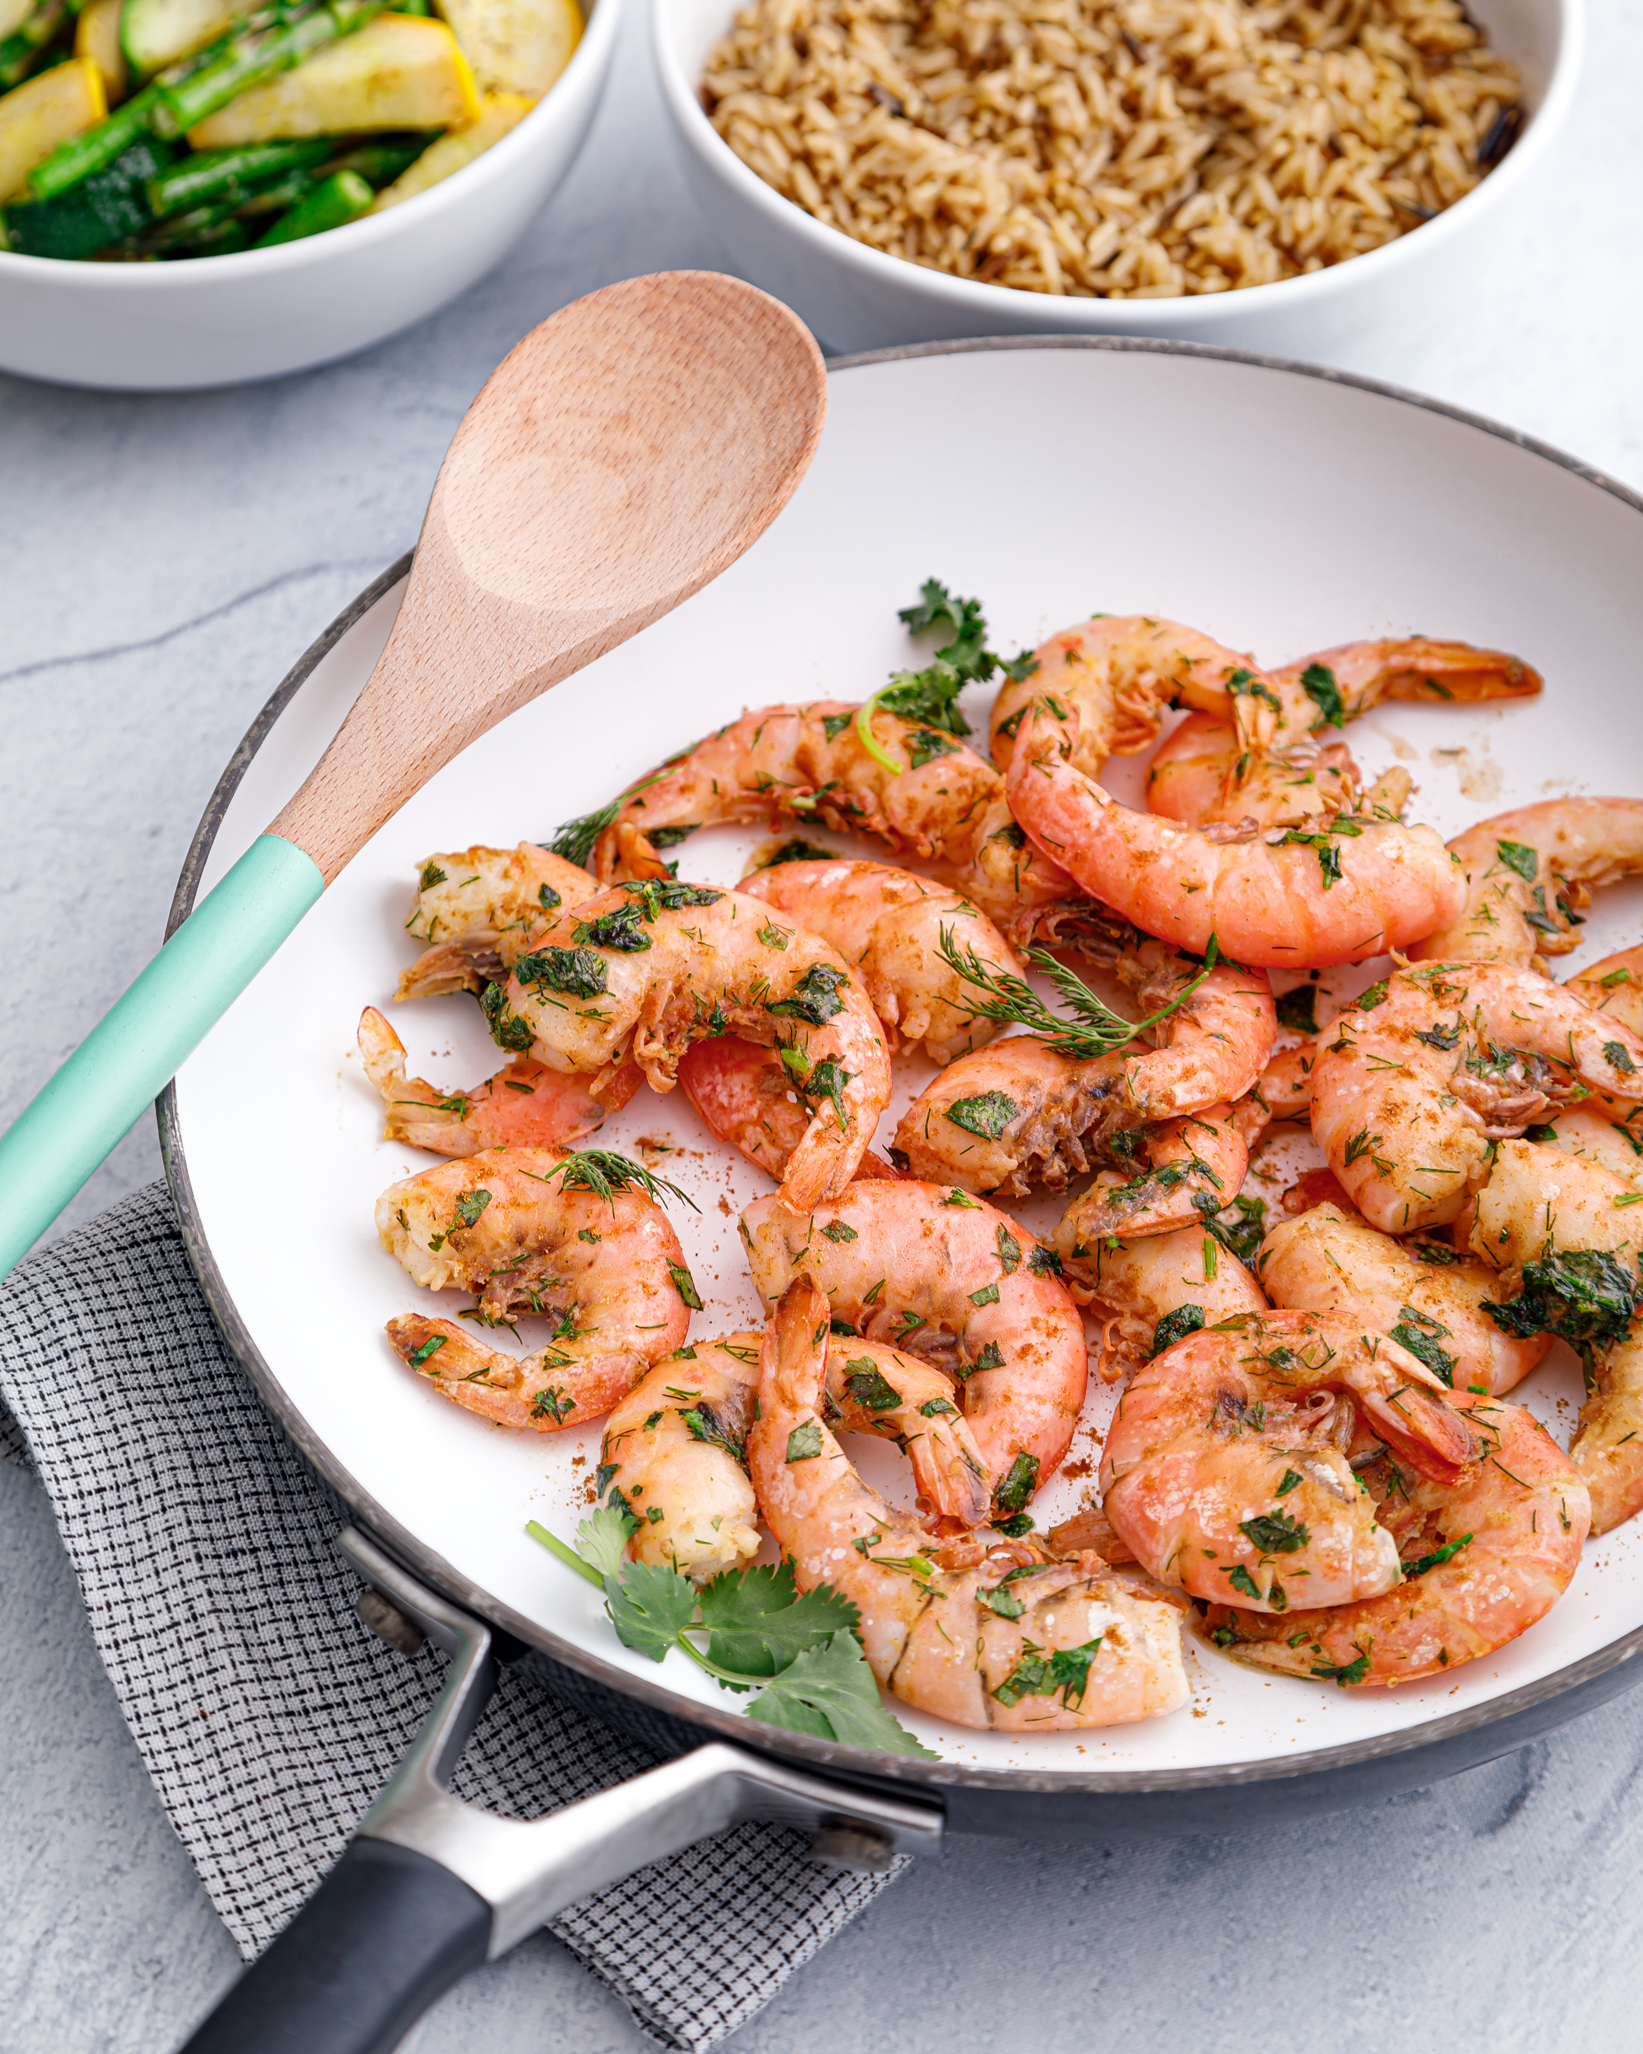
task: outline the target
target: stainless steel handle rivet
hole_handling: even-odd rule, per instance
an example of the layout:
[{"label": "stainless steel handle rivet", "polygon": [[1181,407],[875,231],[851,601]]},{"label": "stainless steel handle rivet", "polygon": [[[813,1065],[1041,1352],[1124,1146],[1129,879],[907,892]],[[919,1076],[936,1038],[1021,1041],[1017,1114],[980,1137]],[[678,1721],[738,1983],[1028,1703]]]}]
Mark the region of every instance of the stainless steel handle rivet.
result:
[{"label": "stainless steel handle rivet", "polygon": [[356,1600],[355,1609],[362,1622],[383,1642],[397,1652],[410,1656],[419,1653],[425,1643],[423,1634],[410,1618],[380,1592],[368,1586]]}]

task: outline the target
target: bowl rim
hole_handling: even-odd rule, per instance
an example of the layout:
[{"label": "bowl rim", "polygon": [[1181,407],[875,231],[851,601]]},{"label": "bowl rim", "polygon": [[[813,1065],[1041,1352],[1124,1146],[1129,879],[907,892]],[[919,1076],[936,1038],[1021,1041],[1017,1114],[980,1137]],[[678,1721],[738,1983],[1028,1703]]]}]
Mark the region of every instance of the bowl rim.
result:
[{"label": "bowl rim", "polygon": [[174,263],[107,264],[46,258],[7,251],[0,253],[0,291],[9,274],[38,283],[51,278],[67,290],[95,293],[197,291],[207,280],[299,269],[319,261],[332,261],[403,233],[401,215],[415,207],[415,221],[431,222],[435,209],[456,205],[448,189],[460,185],[462,201],[479,198],[478,173],[495,185],[524,159],[526,134],[541,138],[544,115],[564,82],[594,73],[594,85],[608,60],[626,0],[577,0],[584,17],[584,32],[566,65],[545,94],[509,132],[475,158],[433,186],[381,214],[369,214],[324,233],[264,249],[252,249]]},{"label": "bowl rim", "polygon": [[[1144,1770],[1023,1769],[951,1761],[925,1762],[781,1729],[762,1734],[733,1707],[685,1698],[659,1679],[630,1674],[567,1636],[541,1626],[478,1585],[410,1530],[363,1487],[314,1428],[264,1356],[218,1266],[194,1191],[174,1080],[156,1102],[166,1180],[188,1259],[225,1339],[284,1435],[378,1543],[423,1581],[591,1686],[650,1713],[758,1752],[801,1761],[823,1773],[935,1790],[1146,1799],[1276,1785],[1295,1787],[1336,1772],[1407,1759],[1488,1734],[1516,1734],[1518,1721],[1565,1699],[1567,1717],[1587,1707],[1581,1694],[1643,1655],[1643,1625],[1624,1631],[1601,1647],[1543,1676],[1479,1703],[1402,1729],[1283,1756],[1252,1757],[1238,1762]],[[1643,495],[1591,464],[1489,417],[1376,378],[1263,352],[1172,338],[1042,332],[899,345],[827,358],[828,376],[862,367],[929,357],[1045,350],[1195,358],[1301,377],[1404,404],[1495,438],[1574,476],[1643,516]],[[409,551],[372,580],[308,647],[258,712],[216,783],[185,855],[166,927],[168,938],[194,908],[211,851],[245,772],[309,677],[350,629],[410,573]]]},{"label": "bowl rim", "polygon": [[1458,202],[1390,243],[1319,271],[1226,292],[1128,299],[1044,294],[958,277],[873,248],[813,216],[770,186],[735,154],[714,128],[675,51],[671,33],[677,0],[650,0],[651,45],[655,67],[677,130],[705,167],[778,230],[784,230],[824,261],[832,259],[869,282],[925,295],[958,314],[968,312],[980,325],[1006,307],[1018,313],[1024,301],[1042,301],[1048,308],[1099,307],[1112,332],[1141,331],[1164,319],[1177,334],[1220,328],[1229,304],[1241,316],[1300,306],[1340,290],[1342,274],[1368,287],[1411,256],[1436,254],[1440,242],[1482,218],[1483,205],[1498,205],[1533,167],[1568,115],[1582,68],[1586,35],[1585,0],[1548,0],[1559,30],[1555,57],[1541,98],[1505,159]]}]

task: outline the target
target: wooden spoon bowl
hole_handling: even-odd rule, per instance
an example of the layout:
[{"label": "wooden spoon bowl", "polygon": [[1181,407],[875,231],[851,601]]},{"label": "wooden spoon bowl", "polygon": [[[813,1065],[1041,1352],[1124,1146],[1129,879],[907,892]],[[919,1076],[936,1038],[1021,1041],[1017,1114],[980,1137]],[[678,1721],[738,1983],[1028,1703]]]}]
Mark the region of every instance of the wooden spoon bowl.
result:
[{"label": "wooden spoon bowl", "polygon": [[825,409],[825,370],[813,338],[785,306],[719,273],[672,273],[629,280],[570,305],[531,332],[491,375],[460,426],[435,483],[407,591],[386,649],[329,751],[270,828],[311,855],[327,883],[400,805],[453,756],[502,718],[605,653],[694,593],[743,553],[791,496],[817,445]]}]

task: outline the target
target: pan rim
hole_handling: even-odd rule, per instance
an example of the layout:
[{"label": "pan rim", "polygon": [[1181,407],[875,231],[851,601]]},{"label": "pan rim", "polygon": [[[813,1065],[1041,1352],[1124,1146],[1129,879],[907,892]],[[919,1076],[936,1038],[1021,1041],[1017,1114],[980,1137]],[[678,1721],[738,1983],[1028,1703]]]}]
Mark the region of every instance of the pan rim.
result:
[{"label": "pan rim", "polygon": [[[222,1332],[266,1410],[312,1468],[391,1554],[446,1596],[605,1692],[720,1740],[848,1780],[922,1788],[1121,1798],[1191,1794],[1268,1783],[1290,1785],[1371,1763],[1421,1753],[1510,1722],[1611,1674],[1643,1650],[1643,1626],[1547,1676],[1479,1704],[1402,1730],[1290,1757],[1157,1770],[1055,1772],[912,1760],[757,1724],[734,1711],[699,1702],[609,1663],[525,1617],[476,1585],[385,1510],[316,1436],[258,1347],[216,1265],[194,1195],[172,1083],[156,1104],[164,1169],[188,1258]],[[1594,466],[1483,415],[1357,373],[1213,345],[1136,337],[1044,335],[969,339],[899,346],[829,358],[828,375],[902,360],[1008,351],[1075,350],[1198,358],[1318,380],[1418,408],[1493,437],[1557,467],[1643,514],[1643,496]],[[218,779],[188,848],[168,918],[167,937],[192,911],[203,870],[238,785],[285,710],[335,644],[409,572],[413,553],[406,552],[360,592],[302,654],[258,713]]]}]

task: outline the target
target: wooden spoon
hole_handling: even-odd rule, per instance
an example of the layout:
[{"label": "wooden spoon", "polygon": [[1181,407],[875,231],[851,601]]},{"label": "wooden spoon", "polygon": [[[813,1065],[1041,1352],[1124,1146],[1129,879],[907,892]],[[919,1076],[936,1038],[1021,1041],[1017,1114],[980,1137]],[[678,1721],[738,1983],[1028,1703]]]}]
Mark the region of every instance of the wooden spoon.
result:
[{"label": "wooden spoon", "polygon": [[713,273],[673,273],[627,280],[570,305],[528,334],[487,381],[460,425],[436,480],[401,609],[381,658],[323,758],[273,824],[200,905],[0,1141],[0,1276],[21,1257],[368,838],[444,764],[499,721],[659,618],[738,559],[788,501],[814,454],[825,413],[825,368],[810,333],[783,305],[739,281]]}]

